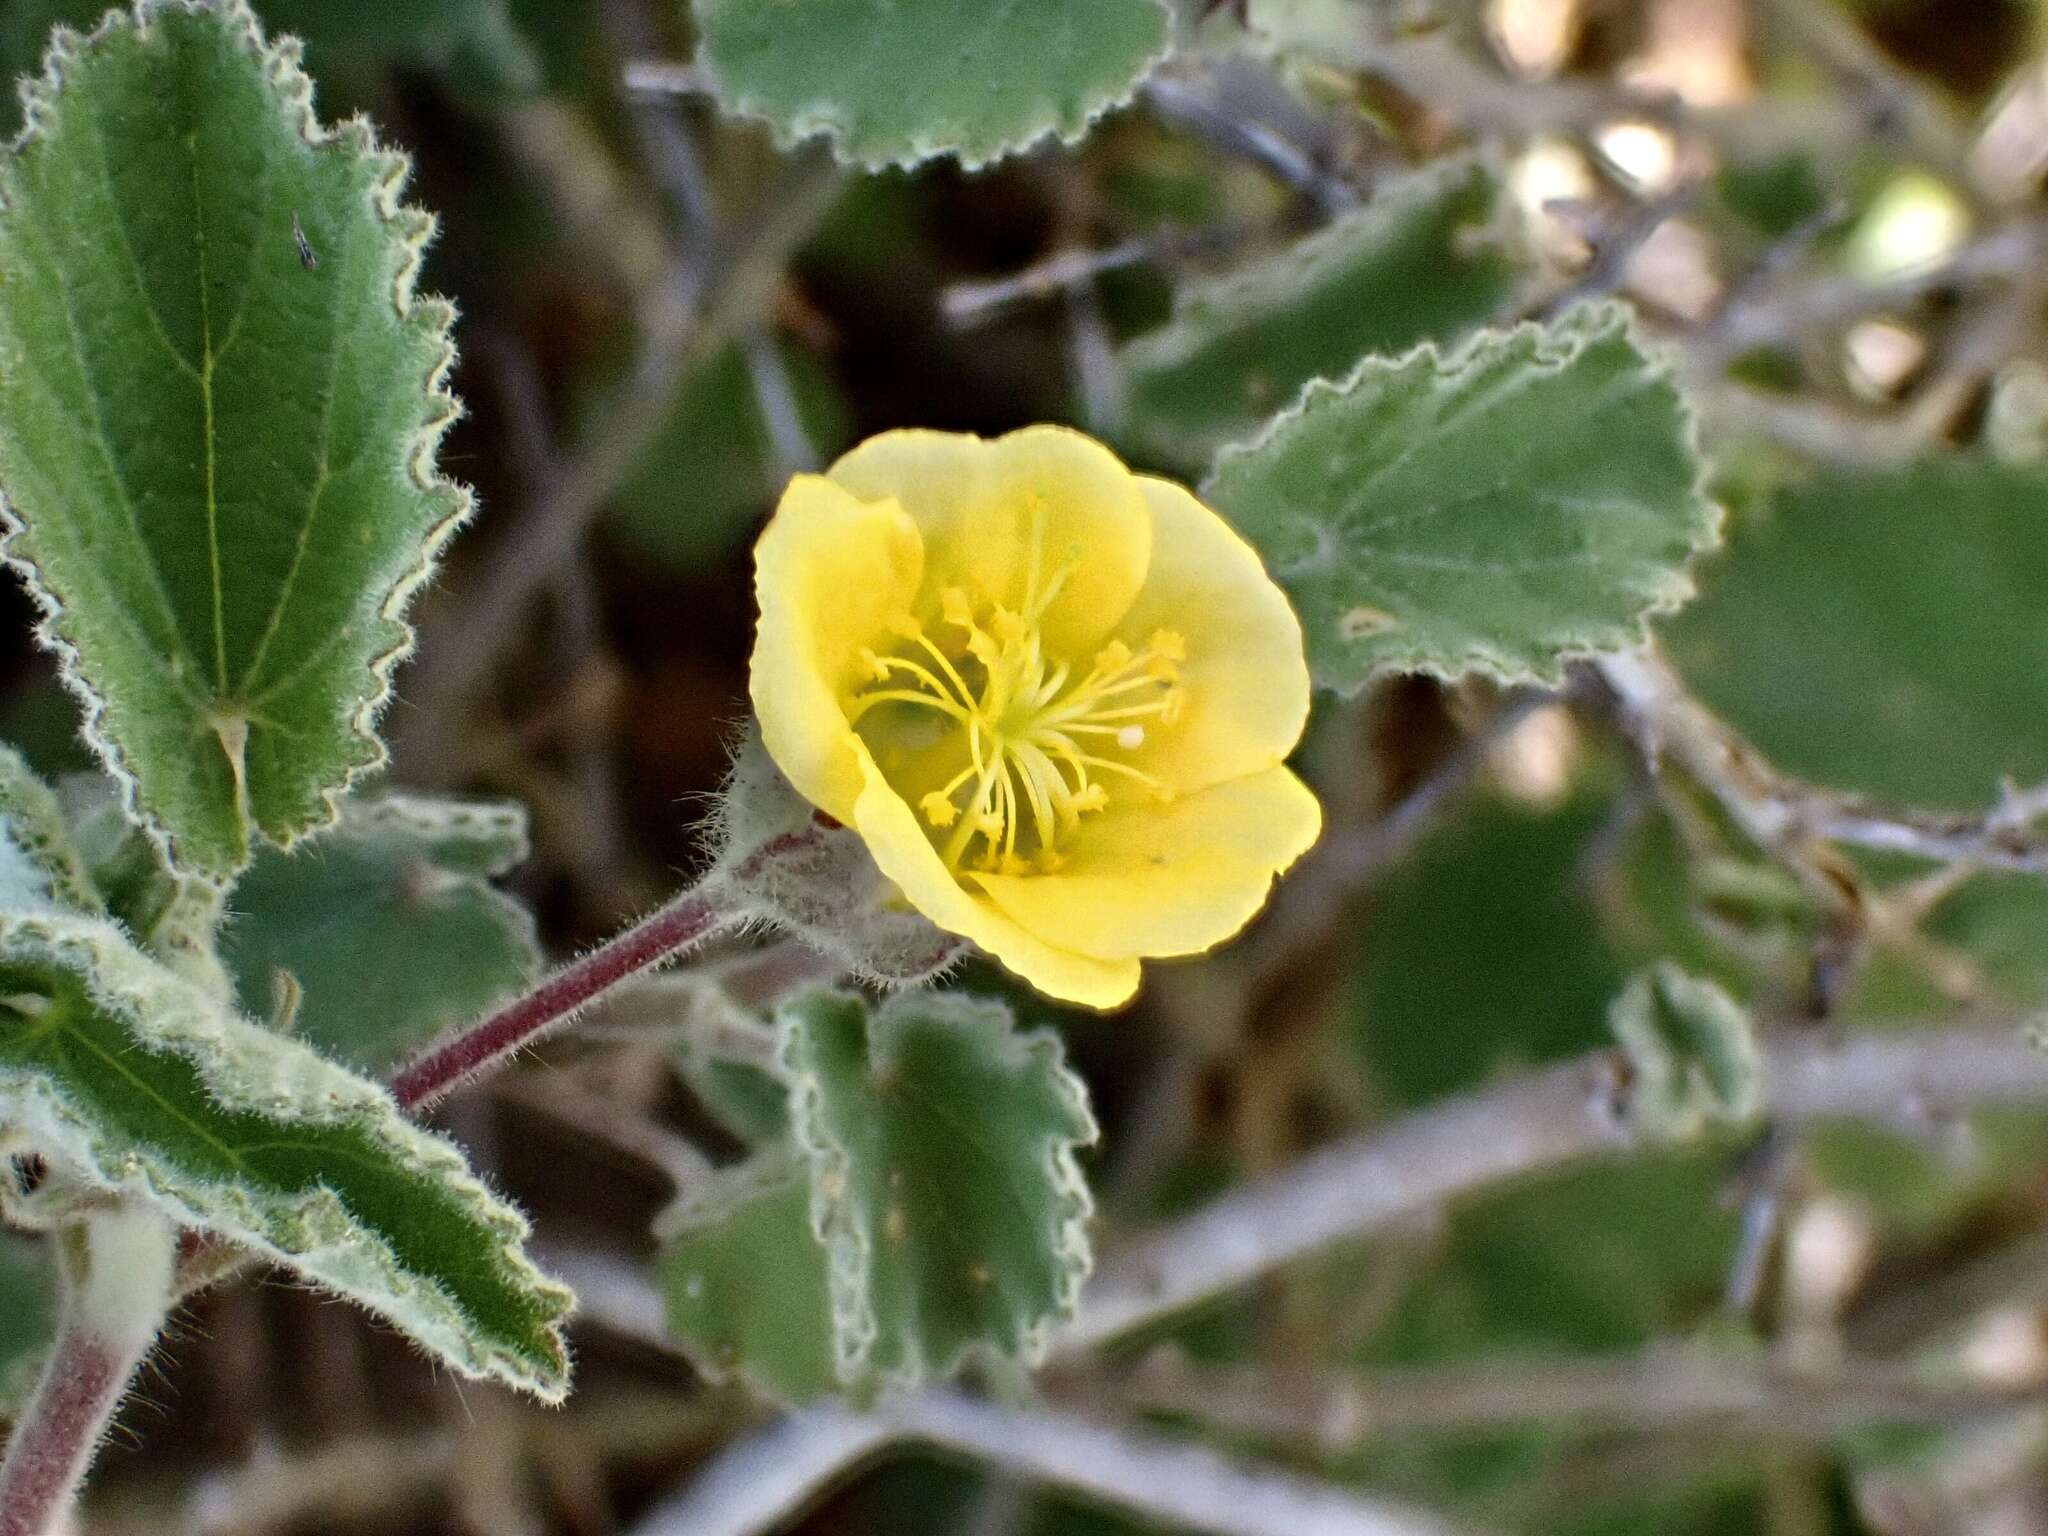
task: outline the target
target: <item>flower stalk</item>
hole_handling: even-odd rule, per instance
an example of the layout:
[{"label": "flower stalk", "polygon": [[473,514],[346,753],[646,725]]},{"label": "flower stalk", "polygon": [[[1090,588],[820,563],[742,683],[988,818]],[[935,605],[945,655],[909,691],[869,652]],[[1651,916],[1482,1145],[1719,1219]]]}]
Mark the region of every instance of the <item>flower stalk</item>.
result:
[{"label": "flower stalk", "polygon": [[390,1089],[402,1108],[417,1112],[521,1050],[530,1047],[633,976],[663,965],[746,921],[748,910],[728,898],[719,881],[708,881],[693,888],[587,954],[563,966],[538,987],[475,1024],[462,1028],[402,1068],[391,1080]]}]

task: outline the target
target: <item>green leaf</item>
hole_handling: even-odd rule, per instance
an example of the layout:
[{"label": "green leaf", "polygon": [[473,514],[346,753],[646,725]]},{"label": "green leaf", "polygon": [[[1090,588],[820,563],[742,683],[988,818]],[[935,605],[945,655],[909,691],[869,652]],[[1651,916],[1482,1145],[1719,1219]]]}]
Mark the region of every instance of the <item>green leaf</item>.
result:
[{"label": "green leaf", "polygon": [[828,1256],[835,1359],[843,1383],[909,1384],[949,1374],[971,1353],[1035,1360],[1052,1325],[1070,1314],[1091,1260],[1086,1227],[1092,1204],[1074,1152],[1097,1137],[1082,1083],[1066,1068],[1058,1038],[1048,1032],[1021,1033],[1003,1005],[931,991],[900,993],[875,1010],[851,993],[823,991],[793,1003],[781,1015],[796,1139],[811,1164],[811,1214]]},{"label": "green leaf", "polygon": [[1980,811],[1993,802],[2001,776],[2027,783],[2048,777],[2048,630],[2041,624],[2042,594],[2048,590],[2048,473],[1965,458],[1870,472],[1827,467],[1735,527],[1726,555],[1702,571],[1703,596],[1664,633],[1668,651],[1694,690],[1782,769],[1816,782],[1902,804]]},{"label": "green leaf", "polygon": [[669,1330],[701,1372],[714,1381],[738,1379],[763,1396],[791,1404],[830,1393],[837,1384],[825,1250],[811,1229],[812,1186],[802,1165],[779,1150],[719,1173],[691,1189],[660,1225],[669,1236],[658,1266]]},{"label": "green leaf", "polygon": [[1488,166],[1460,159],[1382,184],[1369,202],[1283,252],[1179,294],[1173,319],[1124,348],[1118,359],[1124,387],[1124,433],[1136,451],[1200,470],[1226,441],[1246,436],[1313,378],[1342,376],[1366,356],[1402,352],[1423,341],[1449,342],[1498,315],[1518,287],[1519,271],[1501,238],[1499,180]]},{"label": "green leaf", "polygon": [[[47,1242],[21,1234],[0,1231],[0,1421],[10,1417],[25,1396],[56,1332],[56,1270]],[[0,1178],[7,1177],[4,1164],[0,1164]]]},{"label": "green leaf", "polygon": [[800,7],[749,0],[695,0],[699,59],[724,109],[766,119],[786,141],[824,133],[840,156],[871,168],[914,164],[947,153],[972,170],[1052,134],[1075,142],[1102,112],[1126,100],[1166,52],[1170,17],[1159,0],[806,0]]},{"label": "green leaf", "polygon": [[1427,346],[1399,360],[1369,360],[1341,383],[1314,383],[1257,438],[1222,452],[1204,492],[1260,550],[1302,615],[1312,672],[1321,685],[1352,693],[1387,669],[1557,682],[1566,659],[1641,643],[1646,615],[1678,606],[1693,592],[1686,561],[1715,538],[1719,514],[1702,493],[1691,420],[1668,370],[1640,350],[1623,309],[1605,304],[1579,309],[1554,324],[1487,333],[1449,356]]},{"label": "green leaf", "polygon": [[526,858],[526,815],[518,805],[455,802],[392,794],[343,803],[339,825],[291,851],[263,850],[235,888],[234,909],[219,935],[222,960],[234,977],[245,1011],[259,1018],[271,1013],[281,971],[301,988],[295,1031],[331,1058],[378,1077],[437,1035],[525,987],[542,961],[531,914],[489,882]]},{"label": "green leaf", "polygon": [[1651,1133],[1670,1139],[1692,1137],[1712,1126],[1744,1123],[1754,1118],[1762,1104],[1761,1063],[1754,1029],[1748,1014],[1714,983],[1693,978],[1674,964],[1661,963],[1637,975],[1613,1002],[1608,1022],[1631,1067],[1628,1115]]},{"label": "green leaf", "polygon": [[434,469],[435,444],[457,410],[441,383],[451,358],[449,306],[413,298],[412,284],[433,220],[397,202],[406,160],[378,148],[360,120],[331,133],[316,122],[293,44],[267,47],[241,0],[113,15],[89,40],[61,33],[29,98],[29,128],[0,174],[0,481],[12,523],[5,548],[44,607],[42,632],[87,708],[86,734],[180,869],[220,879],[247,864],[253,829],[283,843],[331,820],[336,795],[384,756],[372,726],[412,635],[401,614],[470,499]]},{"label": "green leaf", "polygon": [[108,923],[53,913],[0,916],[0,1115],[15,1145],[36,1149],[76,1181],[153,1200],[181,1223],[215,1232],[371,1309],[464,1376],[495,1378],[555,1401],[566,1392],[568,1364],[560,1329],[574,1298],[538,1273],[525,1254],[526,1222],[476,1180],[455,1147],[408,1122],[383,1089],[221,1008],[207,993],[138,952]]},{"label": "green leaf", "polygon": [[21,756],[10,747],[0,746],[0,909],[61,905],[92,915],[107,910],[81,853],[75,845],[56,794],[35,775]]}]

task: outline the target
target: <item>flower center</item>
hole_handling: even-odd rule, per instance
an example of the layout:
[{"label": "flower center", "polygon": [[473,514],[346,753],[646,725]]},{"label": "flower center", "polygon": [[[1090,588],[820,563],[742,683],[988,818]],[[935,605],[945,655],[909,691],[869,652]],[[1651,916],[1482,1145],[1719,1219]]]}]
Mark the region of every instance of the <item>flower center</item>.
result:
[{"label": "flower center", "polygon": [[934,712],[950,724],[947,733],[965,760],[955,773],[919,798],[919,807],[930,826],[949,832],[940,849],[949,868],[958,869],[980,843],[976,867],[1008,874],[1051,872],[1064,862],[1059,846],[1083,817],[1108,805],[1107,778],[1131,782],[1162,800],[1172,798],[1166,784],[1119,758],[1144,746],[1149,728],[1175,724],[1185,703],[1178,675],[1186,644],[1174,630],[1156,630],[1141,651],[1117,639],[1102,647],[1085,673],[1045,652],[1040,620],[1071,566],[1033,594],[1023,614],[993,603],[978,607],[957,586],[941,593],[943,624],[960,635],[958,646],[941,646],[915,618],[905,616],[889,626],[907,645],[904,654],[860,653],[874,683],[853,698],[852,720],[857,724],[877,704],[896,703]]}]

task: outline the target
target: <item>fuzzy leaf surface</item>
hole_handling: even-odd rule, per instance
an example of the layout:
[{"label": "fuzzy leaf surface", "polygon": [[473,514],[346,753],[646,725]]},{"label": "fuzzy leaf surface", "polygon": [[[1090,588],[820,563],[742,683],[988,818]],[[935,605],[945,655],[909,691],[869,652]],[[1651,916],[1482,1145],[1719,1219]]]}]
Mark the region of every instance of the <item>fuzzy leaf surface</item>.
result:
[{"label": "fuzzy leaf surface", "polygon": [[455,802],[395,794],[343,803],[339,825],[291,850],[263,849],[236,887],[233,909],[219,936],[222,958],[236,982],[244,1010],[259,1019],[271,1014],[280,972],[288,973],[301,988],[295,1032],[329,1056],[367,1074],[382,1075],[452,1025],[481,1014],[531,980],[542,964],[532,917],[522,905],[490,883],[527,857],[526,816],[516,804]]},{"label": "fuzzy leaf surface", "polygon": [[760,0],[694,0],[700,63],[725,109],[766,119],[786,141],[824,133],[840,157],[871,168],[914,164],[947,153],[974,169],[1052,134],[1071,143],[1105,110],[1126,100],[1167,49],[1169,15],[1159,0],[806,0],[802,6],[762,4]]},{"label": "fuzzy leaf surface", "polygon": [[1762,1068],[1754,1028],[1747,1012],[1716,984],[1690,976],[1682,968],[1665,961],[1637,975],[1609,1009],[1609,1024],[1631,1066],[1630,1114],[1649,1131],[1675,1140],[1696,1135],[1711,1125],[1739,1124],[1754,1117],[1762,1104]]},{"label": "fuzzy leaf surface", "polygon": [[778,1149],[719,1173],[691,1192],[663,1221],[671,1234],[660,1259],[659,1278],[669,1330],[700,1370],[714,1380],[738,1379],[766,1397],[797,1404],[830,1392],[837,1386],[825,1249],[811,1230],[812,1187],[801,1164]]},{"label": "fuzzy leaf surface", "polygon": [[218,879],[246,865],[255,831],[284,843],[331,819],[332,797],[383,756],[372,725],[411,636],[402,611],[469,499],[434,470],[435,443],[457,409],[440,382],[451,355],[447,305],[413,298],[412,281],[432,220],[396,202],[406,161],[377,148],[361,123],[331,132],[318,125],[291,47],[270,48],[240,0],[159,5],[142,22],[118,12],[88,40],[61,33],[28,106],[28,129],[0,176],[0,478],[12,524],[5,548],[42,603],[43,633],[87,707],[87,734],[180,868]]},{"label": "fuzzy leaf surface", "polygon": [[1519,270],[1498,233],[1500,181],[1484,164],[1463,159],[1378,186],[1369,202],[1279,253],[1181,292],[1173,318],[1120,351],[1125,435],[1137,450],[1200,471],[1226,441],[1246,436],[1312,379],[1342,377],[1366,355],[1401,353],[1424,341],[1450,343],[1498,314],[1518,287]]},{"label": "fuzzy leaf surface", "polygon": [[824,990],[795,1002],[781,1014],[796,1140],[811,1165],[812,1221],[827,1253],[836,1366],[842,1383],[911,1383],[948,1374],[972,1353],[1034,1359],[1051,1324],[1069,1314],[1091,1261],[1086,1226],[1092,1203],[1074,1153],[1097,1136],[1082,1084],[1067,1068],[1056,1035],[1020,1032],[1004,1004],[931,991],[899,993],[874,1010],[856,995]]},{"label": "fuzzy leaf surface", "polygon": [[477,1181],[454,1146],[408,1122],[383,1089],[220,1007],[207,993],[139,952],[110,923],[52,913],[0,916],[0,1116],[13,1136],[87,1187],[151,1199],[178,1221],[247,1245],[311,1282],[362,1303],[461,1374],[504,1381],[552,1400],[566,1392],[568,1363],[560,1329],[573,1298],[537,1271],[525,1254],[526,1221]]},{"label": "fuzzy leaf surface", "polygon": [[1690,417],[1671,376],[1638,347],[1624,310],[1603,304],[1573,311],[1555,324],[1484,333],[1448,356],[1426,347],[1397,360],[1370,359],[1341,383],[1314,382],[1254,440],[1224,450],[1203,490],[1258,548],[1301,614],[1312,673],[1319,684],[1351,694],[1385,670],[1557,682],[1568,658],[1640,644],[1647,615],[1679,606],[1693,591],[1686,564],[1717,536],[1718,512],[1702,493]]}]

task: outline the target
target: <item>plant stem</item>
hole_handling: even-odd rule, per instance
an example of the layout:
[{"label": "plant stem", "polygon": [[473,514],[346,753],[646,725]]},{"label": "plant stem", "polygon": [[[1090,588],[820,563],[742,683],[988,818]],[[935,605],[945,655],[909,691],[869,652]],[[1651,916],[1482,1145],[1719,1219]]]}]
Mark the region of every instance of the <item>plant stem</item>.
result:
[{"label": "plant stem", "polygon": [[175,1236],[172,1227],[150,1207],[133,1202],[90,1216],[60,1236],[65,1283],[63,1321],[52,1353],[0,1461],[0,1536],[49,1536],[67,1513],[107,1426],[159,1330],[170,1305]]},{"label": "plant stem", "polygon": [[533,1044],[628,978],[664,963],[744,920],[744,911],[710,885],[696,887],[586,955],[558,970],[537,988],[478,1023],[463,1029],[427,1051],[393,1076],[389,1087],[402,1108],[414,1112],[514,1053]]}]

